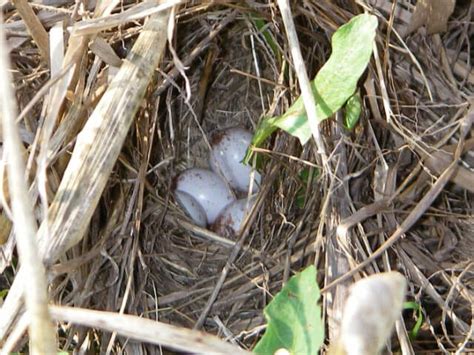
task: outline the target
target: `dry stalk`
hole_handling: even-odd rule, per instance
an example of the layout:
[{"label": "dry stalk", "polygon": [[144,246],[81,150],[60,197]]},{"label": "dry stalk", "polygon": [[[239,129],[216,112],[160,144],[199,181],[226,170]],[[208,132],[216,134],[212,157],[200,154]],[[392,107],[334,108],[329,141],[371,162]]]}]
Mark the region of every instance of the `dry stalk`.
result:
[{"label": "dry stalk", "polygon": [[54,319],[104,330],[117,333],[123,336],[140,341],[169,347],[176,350],[201,353],[244,354],[250,354],[249,352],[227,343],[214,336],[201,332],[154,321],[136,316],[120,314],[110,312],[90,310],[70,307],[51,306],[50,311]]},{"label": "dry stalk", "polygon": [[298,38],[290,7],[288,0],[278,0],[278,5],[280,9],[285,27],[295,68],[296,73],[300,87],[304,104],[308,117],[308,122],[317,146],[319,155],[321,155],[323,166],[327,168],[327,156],[322,136],[319,127],[319,122],[316,109],[316,104],[304,61],[302,56]]},{"label": "dry stalk", "polygon": [[8,70],[8,64],[7,53],[3,31],[0,26],[0,74],[3,79],[0,84],[2,95],[1,107],[2,105],[3,143],[7,152],[8,162],[8,178],[11,200],[14,226],[20,260],[24,271],[21,278],[16,281],[24,286],[23,295],[26,301],[27,311],[30,318],[29,330],[31,339],[31,353],[36,354],[48,354],[56,352],[55,333],[47,308],[48,298],[45,270],[38,252],[36,241],[37,226],[33,211],[33,204],[29,196],[24,163],[22,153],[22,145],[15,120],[16,116],[15,98],[11,89],[12,79]]}]

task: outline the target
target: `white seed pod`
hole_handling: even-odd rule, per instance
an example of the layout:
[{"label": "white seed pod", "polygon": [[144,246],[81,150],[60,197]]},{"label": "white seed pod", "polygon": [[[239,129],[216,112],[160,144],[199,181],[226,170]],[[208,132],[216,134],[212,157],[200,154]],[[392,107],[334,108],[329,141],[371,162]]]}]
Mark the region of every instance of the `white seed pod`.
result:
[{"label": "white seed pod", "polygon": [[204,210],[198,201],[188,193],[181,191],[175,191],[174,193],[176,201],[184,210],[189,217],[194,221],[196,225],[203,227],[207,227],[207,216]]},{"label": "white seed pod", "polygon": [[229,234],[233,236],[238,234],[242,225],[252,208],[255,203],[255,196],[251,196],[253,197],[241,199],[233,202],[226,207],[220,214],[217,218],[212,226],[212,230],[213,230],[220,235],[229,235]]},{"label": "white seed pod", "polygon": [[352,286],[343,311],[339,339],[337,347],[341,353],[349,355],[375,354],[379,354],[387,340],[389,339],[394,325],[401,313],[406,289],[406,281],[403,275],[397,272],[387,272],[373,275],[358,281]]},{"label": "white seed pod", "polygon": [[[190,204],[185,200],[183,201],[189,205],[181,205],[188,212],[195,209],[192,206],[195,201],[201,206],[206,215],[207,223],[212,224],[220,213],[227,205],[235,200],[233,193],[222,178],[212,171],[204,169],[193,168],[185,171],[178,176],[175,181],[175,197],[177,192],[184,192],[194,199]],[[177,200],[180,201],[178,196]]]},{"label": "white seed pod", "polygon": [[217,131],[212,134],[210,139],[211,147],[209,162],[211,169],[215,172],[222,175],[234,189],[243,192],[248,192],[252,175],[254,178],[252,193],[257,192],[261,181],[261,176],[257,171],[252,172],[252,167],[242,162],[245,156],[248,147],[252,139],[252,133],[242,128],[236,127],[225,130]]}]

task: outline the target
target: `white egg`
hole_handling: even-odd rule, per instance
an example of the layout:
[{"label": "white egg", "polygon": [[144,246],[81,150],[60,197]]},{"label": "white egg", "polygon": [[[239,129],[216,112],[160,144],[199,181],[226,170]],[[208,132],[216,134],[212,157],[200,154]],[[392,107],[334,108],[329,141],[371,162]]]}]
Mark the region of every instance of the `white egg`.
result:
[{"label": "white egg", "polygon": [[212,226],[212,229],[217,233],[221,235],[237,235],[239,232],[242,225],[252,208],[255,202],[255,196],[250,197],[242,199],[235,201],[227,206],[221,213],[216,220]]},{"label": "white egg", "polygon": [[[210,142],[212,148],[210,153],[209,162],[211,169],[225,178],[234,189],[244,192],[248,191],[250,185],[252,170],[251,166],[242,163],[249,145],[252,139],[252,133],[242,128],[237,127],[215,132],[211,136]],[[259,173],[255,171],[252,193],[257,192],[261,181],[261,177]]]},{"label": "white egg", "polygon": [[[220,176],[213,172],[205,169],[194,168],[185,171],[178,176],[175,181],[175,192],[182,192],[186,193],[199,203],[206,215],[208,224],[212,224],[220,213],[227,205],[235,200],[235,198],[232,192],[224,180]],[[192,205],[182,206],[188,212],[194,208],[190,206]]]},{"label": "white egg", "polygon": [[197,200],[189,194],[185,192],[181,191],[175,191],[175,198],[178,204],[183,208],[186,213],[198,226],[205,227],[207,226],[207,218],[206,214],[204,210]]}]

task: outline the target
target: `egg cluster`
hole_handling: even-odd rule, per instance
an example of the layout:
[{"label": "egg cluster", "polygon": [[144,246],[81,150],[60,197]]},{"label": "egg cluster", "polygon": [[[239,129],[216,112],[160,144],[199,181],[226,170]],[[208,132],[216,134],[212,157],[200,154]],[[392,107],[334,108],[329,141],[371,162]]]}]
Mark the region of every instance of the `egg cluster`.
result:
[{"label": "egg cluster", "polygon": [[251,188],[252,193],[257,193],[261,180],[260,174],[242,162],[252,138],[252,133],[242,128],[237,127],[212,133],[210,141],[211,149],[209,157],[209,165],[211,170],[196,168],[189,169],[180,174],[175,181],[174,195],[177,202],[194,222],[201,227],[211,226],[214,231],[222,235],[229,234],[237,234],[247,214],[255,202],[255,197],[236,199],[236,196],[248,193]]}]

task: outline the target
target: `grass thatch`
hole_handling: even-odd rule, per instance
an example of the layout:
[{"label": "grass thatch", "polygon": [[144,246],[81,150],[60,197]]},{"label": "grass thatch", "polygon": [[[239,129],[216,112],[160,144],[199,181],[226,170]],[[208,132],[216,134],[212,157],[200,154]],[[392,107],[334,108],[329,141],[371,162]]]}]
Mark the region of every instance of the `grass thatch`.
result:
[{"label": "grass thatch", "polygon": [[[134,332],[127,328],[127,314],[187,328],[199,328],[246,349],[252,349],[265,325],[262,310],[292,273],[312,263],[318,268],[328,342],[336,336],[343,301],[354,278],[386,270],[399,270],[410,284],[407,298],[421,304],[425,320],[416,339],[407,339],[415,321],[409,311],[398,323],[390,347],[407,353],[472,352],[474,225],[472,199],[474,190],[473,119],[474,72],[472,68],[473,4],[458,0],[445,31],[431,34],[410,24],[416,1],[316,1],[292,2],[292,13],[307,73],[311,79],[330,55],[330,38],[336,29],[356,14],[366,11],[378,15],[377,49],[359,86],[364,106],[360,123],[351,133],[342,128],[342,112],[319,126],[328,161],[324,165],[314,141],[302,147],[297,139],[278,131],[263,147],[256,149],[262,158],[263,183],[253,213],[238,240],[225,238],[191,223],[175,203],[171,189],[173,178],[187,167],[207,167],[208,135],[215,129],[240,125],[253,130],[262,118],[283,113],[301,93],[280,11],[274,2],[182,1],[139,3],[129,2],[89,3],[60,0],[17,1],[0,3],[20,120],[18,124],[23,146],[38,232],[39,253],[48,269],[50,303],[77,308],[52,307],[51,314],[58,323],[59,349],[69,350],[159,353],[156,343],[173,347],[174,337],[185,337],[175,349],[206,351],[229,348],[213,336],[174,327],[154,328],[150,321],[129,320]],[[19,267],[12,227],[11,197],[2,163],[0,233],[0,290],[10,290],[0,311],[0,348],[22,350],[28,342],[24,332],[29,322],[23,312],[22,287],[32,276]],[[299,174],[305,169],[319,172],[305,184]],[[153,334],[172,334],[157,341]],[[254,18],[262,19],[265,27],[256,26]]]}]

